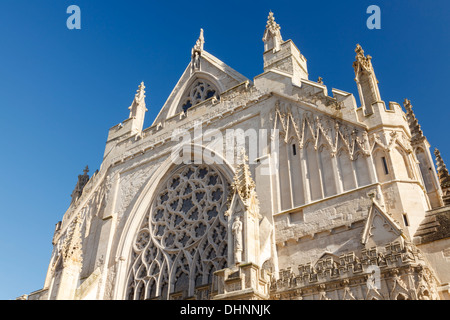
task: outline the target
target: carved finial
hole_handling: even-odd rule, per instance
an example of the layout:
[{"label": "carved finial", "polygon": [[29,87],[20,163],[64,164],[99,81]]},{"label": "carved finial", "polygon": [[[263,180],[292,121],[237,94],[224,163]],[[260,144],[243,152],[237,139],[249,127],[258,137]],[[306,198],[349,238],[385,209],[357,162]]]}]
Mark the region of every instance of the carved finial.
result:
[{"label": "carved finial", "polygon": [[135,97],[133,103],[133,105],[128,108],[130,109],[132,108],[134,104],[138,104],[144,101],[145,97],[145,88],[144,82],[141,82],[141,83],[139,86],[137,91],[136,92]]},{"label": "carved finial", "polygon": [[412,109],[412,105],[410,100],[406,99],[404,101],[404,106],[406,110],[406,116],[408,124],[410,129],[411,135],[411,141],[412,143],[416,142],[420,142],[425,138],[422,131],[417,119]]},{"label": "carved finial", "polygon": [[200,30],[200,34],[198,39],[194,47],[194,51],[199,51],[199,52],[203,51],[204,43],[204,32],[202,28]]},{"label": "carved finial", "polygon": [[365,56],[364,51],[360,44],[357,44],[355,50],[356,54],[355,61],[353,64],[353,66],[355,70],[356,73],[359,65],[360,66],[367,71],[371,71],[372,70],[372,66],[371,61],[372,57],[369,55]]},{"label": "carved finial", "polygon": [[89,180],[89,174],[88,176],[89,169],[87,165],[83,171],[83,175],[78,175],[78,180],[76,185],[71,195],[72,199],[71,204],[72,204],[77,201],[80,197],[86,184],[87,184]]},{"label": "carved finial", "polygon": [[356,58],[361,57],[359,58],[364,57],[364,51],[359,43],[358,45],[357,43],[355,51],[357,54]]},{"label": "carved finial", "polygon": [[263,39],[265,46],[264,50],[266,51],[270,49],[275,49],[273,50],[278,51],[280,50],[280,46],[283,40],[282,39],[280,31],[281,28],[280,25],[275,22],[275,19],[272,11],[270,11],[269,14],[264,34]]},{"label": "carved finial", "polygon": [[130,114],[129,117],[136,117],[138,112],[138,106],[143,106],[144,110],[144,112],[148,110],[146,109],[145,104],[145,88],[144,82],[141,82],[136,92],[135,97],[132,104],[128,109],[130,110]]},{"label": "carved finial", "polygon": [[139,101],[140,101],[145,98],[145,86],[143,80],[140,85],[139,86],[139,87],[135,96],[138,102]]},{"label": "carved finial", "polygon": [[319,84],[323,84],[323,78],[321,77],[319,77],[317,81]]},{"label": "carved finial", "polygon": [[267,23],[266,28],[270,29],[272,32],[276,32],[281,29],[279,25],[275,21],[274,15],[272,11],[270,11],[269,14]]},{"label": "carved finial", "polygon": [[281,29],[280,25],[275,22],[275,20],[274,15],[272,11],[270,11],[269,14],[266,26],[266,30],[268,30],[275,36],[279,36],[281,40],[281,36],[280,29]]}]

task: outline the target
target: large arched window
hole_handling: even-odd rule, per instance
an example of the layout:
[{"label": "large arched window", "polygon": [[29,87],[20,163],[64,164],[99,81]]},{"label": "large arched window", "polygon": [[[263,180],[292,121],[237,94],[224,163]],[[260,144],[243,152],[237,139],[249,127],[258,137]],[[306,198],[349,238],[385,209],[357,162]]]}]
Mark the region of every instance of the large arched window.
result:
[{"label": "large arched window", "polygon": [[199,78],[194,81],[189,88],[185,93],[181,100],[181,108],[185,113],[189,108],[214,96],[218,97],[219,93],[217,89],[213,84],[208,81],[204,79]]},{"label": "large arched window", "polygon": [[224,214],[227,209],[227,197],[228,183],[220,172],[209,166],[189,164],[182,166],[169,175],[159,187],[148,212],[135,237],[128,276],[127,298],[136,300],[143,299],[152,299],[157,297],[161,299],[184,298],[194,295],[196,289],[208,287],[212,282],[213,272],[227,267],[227,220]]}]

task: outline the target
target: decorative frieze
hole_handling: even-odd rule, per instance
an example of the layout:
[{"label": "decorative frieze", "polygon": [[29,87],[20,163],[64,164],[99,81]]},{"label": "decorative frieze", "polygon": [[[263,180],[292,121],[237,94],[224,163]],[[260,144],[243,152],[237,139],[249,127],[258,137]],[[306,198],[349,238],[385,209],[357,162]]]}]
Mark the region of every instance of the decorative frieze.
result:
[{"label": "decorative frieze", "polygon": [[[429,298],[438,299],[437,294],[431,295],[431,290],[436,287],[436,280],[419,250],[413,245],[409,243],[394,242],[388,244],[383,248],[376,247],[361,250],[359,253],[351,252],[338,256],[326,254],[315,263],[309,263],[298,266],[298,272],[294,272],[291,268],[280,270],[278,279],[272,276],[271,287],[271,298],[290,296],[292,298],[298,296],[305,298],[325,300],[330,299],[330,292],[338,292],[339,299],[345,300],[364,299],[425,299]],[[417,288],[411,286],[409,282],[417,284]],[[364,292],[357,297],[354,292]]]}]

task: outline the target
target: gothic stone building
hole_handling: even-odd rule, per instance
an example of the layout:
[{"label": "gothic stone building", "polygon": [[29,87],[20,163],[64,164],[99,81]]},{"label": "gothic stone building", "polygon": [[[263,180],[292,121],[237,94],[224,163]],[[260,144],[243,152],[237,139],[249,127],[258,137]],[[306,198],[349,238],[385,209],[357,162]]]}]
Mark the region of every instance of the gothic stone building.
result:
[{"label": "gothic stone building", "polygon": [[[52,254],[43,288],[28,295],[27,299],[245,299],[366,300],[449,299],[450,263],[450,176],[436,149],[437,172],[428,142],[421,130],[408,99],[401,105],[394,102],[385,103],[380,95],[371,57],[358,44],[353,65],[359,97],[333,88],[330,95],[322,79],[314,82],[308,78],[307,60],[291,40],[284,40],[271,12],[264,33],[263,73],[250,80],[204,50],[203,29],[191,53],[192,59],[151,126],[144,130],[145,86],[141,84],[130,107],[129,118],[109,130],[103,161],[99,170],[89,178],[87,168],[77,183],[70,206],[55,229]],[[173,139],[174,131],[193,136],[200,126],[202,133],[192,140]],[[228,132],[244,132],[244,143],[237,147],[237,135],[222,139]],[[250,138],[252,132],[258,134],[257,154]]]}]

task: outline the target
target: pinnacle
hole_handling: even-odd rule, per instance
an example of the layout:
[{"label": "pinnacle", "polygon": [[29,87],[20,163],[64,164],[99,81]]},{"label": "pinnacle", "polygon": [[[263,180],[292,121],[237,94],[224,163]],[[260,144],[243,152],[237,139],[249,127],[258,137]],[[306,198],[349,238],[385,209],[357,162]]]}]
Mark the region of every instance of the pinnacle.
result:
[{"label": "pinnacle", "polygon": [[436,148],[434,152],[434,153],[436,157],[436,162],[439,180],[441,185],[441,188],[448,188],[450,185],[450,176],[445,164],[441,156],[440,151]]},{"label": "pinnacle", "polygon": [[355,52],[358,54],[356,55],[360,55],[364,56],[364,51],[360,44],[357,44],[356,47]]},{"label": "pinnacle", "polygon": [[441,156],[440,151],[436,148],[434,152],[434,153],[436,157],[437,168],[439,172],[446,172],[448,175],[448,171],[444,162]]},{"label": "pinnacle", "polygon": [[142,81],[137,90],[135,96],[135,101],[137,101],[137,102],[143,98],[145,98],[145,88],[146,88],[143,81]]},{"label": "pinnacle", "polygon": [[199,51],[200,53],[203,49],[205,41],[204,38],[204,31],[201,27],[200,32],[200,34],[198,39],[194,47],[194,51]]},{"label": "pinnacle", "polygon": [[245,148],[240,151],[241,162],[238,165],[234,179],[234,184],[237,189],[238,193],[240,194],[244,201],[245,201],[249,198],[251,191],[255,189],[255,184],[251,176],[250,169],[248,163],[248,157],[245,152]]},{"label": "pinnacle", "polygon": [[280,29],[280,26],[275,21],[274,15],[272,11],[270,11],[269,14],[267,23],[266,28],[271,30],[272,31],[276,31]]},{"label": "pinnacle", "polygon": [[404,106],[407,112],[406,114],[409,127],[411,132],[412,138],[412,140],[416,140],[422,138],[423,138],[423,133],[416,117],[412,109],[412,105],[410,100],[406,99],[405,98],[404,105]]},{"label": "pinnacle", "polygon": [[141,92],[145,93],[145,88],[146,88],[143,81],[142,80],[141,84],[140,84],[138,89],[137,92],[139,95]]}]

